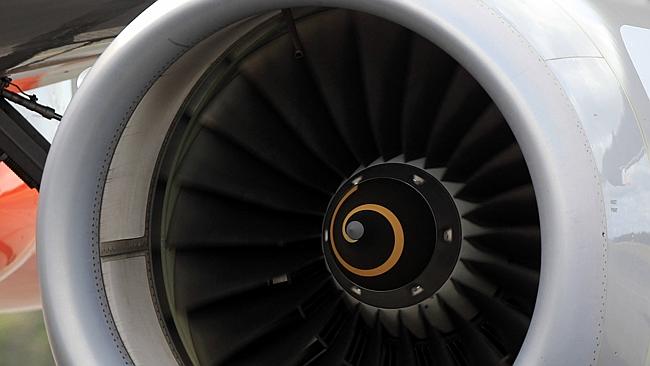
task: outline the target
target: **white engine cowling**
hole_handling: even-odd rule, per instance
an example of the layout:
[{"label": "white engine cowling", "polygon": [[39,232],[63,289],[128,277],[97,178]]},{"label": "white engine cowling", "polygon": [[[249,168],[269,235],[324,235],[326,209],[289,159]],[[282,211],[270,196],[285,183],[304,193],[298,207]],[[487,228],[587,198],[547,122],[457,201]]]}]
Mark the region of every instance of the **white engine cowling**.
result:
[{"label": "white engine cowling", "polygon": [[50,151],[41,187],[38,244],[45,317],[58,364],[206,364],[495,365],[646,365],[650,360],[649,248],[650,166],[644,129],[650,127],[650,105],[632,60],[638,35],[621,41],[614,19],[604,17],[607,5],[488,1],[319,0],[159,1],[135,20],[101,56],[68,109]]}]

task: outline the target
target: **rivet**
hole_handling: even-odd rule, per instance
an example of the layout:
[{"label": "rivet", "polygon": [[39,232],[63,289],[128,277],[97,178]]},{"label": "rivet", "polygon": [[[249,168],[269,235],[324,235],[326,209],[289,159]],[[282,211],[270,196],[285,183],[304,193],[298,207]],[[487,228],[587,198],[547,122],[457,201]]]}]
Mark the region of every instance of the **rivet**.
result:
[{"label": "rivet", "polygon": [[411,292],[412,296],[416,296],[420,294],[424,291],[424,289],[423,287],[419,285],[415,285],[415,286],[411,288]]},{"label": "rivet", "polygon": [[443,234],[443,240],[446,242],[452,242],[453,240],[453,230],[450,228],[449,228],[445,230]]},{"label": "rivet", "polygon": [[419,186],[423,185],[425,182],[424,178],[421,177],[417,175],[413,175],[412,182],[413,180],[413,183]]},{"label": "rivet", "polygon": [[359,295],[360,296],[362,292],[360,288],[356,286],[352,286],[351,289],[351,291],[357,295]]},{"label": "rivet", "polygon": [[281,275],[277,276],[271,279],[273,280],[271,281],[273,285],[277,285],[279,284],[288,282],[288,277],[289,276],[286,274]]}]

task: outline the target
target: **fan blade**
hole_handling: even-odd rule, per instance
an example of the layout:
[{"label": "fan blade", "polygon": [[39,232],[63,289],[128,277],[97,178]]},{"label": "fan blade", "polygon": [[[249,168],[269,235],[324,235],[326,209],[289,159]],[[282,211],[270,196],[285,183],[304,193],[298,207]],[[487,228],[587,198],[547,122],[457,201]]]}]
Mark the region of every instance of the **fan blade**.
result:
[{"label": "fan blade", "polygon": [[397,358],[398,360],[398,365],[407,366],[418,366],[416,359],[415,349],[413,339],[414,337],[408,329],[403,325],[401,315],[399,321],[399,340],[400,344]]},{"label": "fan blade", "polygon": [[491,102],[490,98],[474,78],[463,67],[458,67],[442,101],[428,143],[426,161],[426,168],[437,168],[445,165],[461,139]]},{"label": "fan blade", "polygon": [[188,319],[198,356],[203,364],[213,365],[221,363],[265,335],[278,329],[299,322],[301,318],[299,311],[300,304],[319,291],[323,291],[323,286],[332,286],[331,280],[324,275],[325,279],[318,282],[300,280],[294,283],[271,286],[232,297],[189,312]]},{"label": "fan blade", "polygon": [[[338,128],[341,132],[347,145],[357,158],[358,162],[366,166],[378,158],[379,154],[371,133],[371,128],[366,106],[365,94],[361,74],[359,55],[356,51],[358,47],[356,38],[350,35],[354,33],[353,15],[348,11],[338,9],[321,13],[299,23],[298,28],[305,50],[305,57],[312,69],[325,101],[331,111]],[[323,27],[327,27],[328,32],[323,32]]]},{"label": "fan blade", "polygon": [[[513,295],[525,301],[527,308],[532,308],[536,298],[539,280],[539,272],[511,263],[494,263],[480,262],[472,260],[463,260],[467,267],[471,270],[503,288],[509,295]],[[529,312],[524,313],[529,314]]]},{"label": "fan blade", "polygon": [[443,180],[457,182],[465,181],[482,165],[486,162],[486,159],[505,149],[515,141],[513,136],[508,126],[500,112],[493,102],[483,113],[474,125],[462,139],[449,160],[443,179]]},{"label": "fan blade", "polygon": [[527,167],[522,154],[517,144],[514,144],[505,150],[491,158],[491,160],[486,163],[467,181],[465,186],[456,194],[456,197],[467,201],[478,202],[482,201],[513,188],[530,183],[530,178]]},{"label": "fan blade", "polygon": [[470,365],[475,366],[481,366],[485,365],[496,366],[504,366],[508,365],[505,359],[476,327],[473,323],[465,319],[450,306],[442,300],[442,307],[446,312],[451,320],[457,326],[458,338],[462,341],[462,345],[465,350],[464,355],[470,361]]},{"label": "fan blade", "polygon": [[182,251],[176,251],[175,280],[175,292],[177,299],[177,306],[183,308],[195,308],[204,304],[267,285],[275,280],[280,281],[287,281],[290,274],[322,258],[322,252],[319,245],[297,247],[265,247],[252,250],[245,248],[237,248]]},{"label": "fan blade", "polygon": [[[302,365],[301,360],[314,344],[319,342],[316,336],[334,316],[342,297],[329,295],[321,304],[319,310],[312,316],[296,324],[291,324],[285,328],[281,328],[260,339],[252,345],[239,352],[225,363],[230,366],[247,366],[270,365],[294,366]],[[255,350],[250,352],[249,348]]]},{"label": "fan blade", "polygon": [[315,153],[343,178],[355,170],[358,166],[354,157],[347,147],[335,126],[318,88],[304,59],[295,59],[293,46],[290,38],[286,35],[272,41],[248,57],[240,66],[240,71],[261,93],[274,107],[301,138],[306,145],[312,148]]},{"label": "fan blade", "polygon": [[401,153],[401,126],[402,102],[404,93],[410,53],[409,49],[413,34],[405,28],[377,17],[366,14],[356,13],[356,28],[367,106],[374,135],[384,160],[389,160]]},{"label": "fan blade", "polygon": [[422,308],[420,308],[419,313],[424,325],[425,324],[427,337],[425,350],[423,349],[421,358],[424,360],[421,365],[451,366],[455,366],[456,364],[453,360],[445,341],[439,331],[434,328],[426,318]]},{"label": "fan blade", "polygon": [[241,76],[237,76],[206,105],[199,118],[199,123],[208,128],[217,132],[268,165],[282,172],[296,181],[315,189],[330,193],[335,190],[340,182],[335,171],[329,168],[327,164],[320,160],[301,139],[290,126],[286,124],[264,97]]},{"label": "fan blade", "polygon": [[496,334],[499,342],[505,346],[513,359],[518,353],[525,337],[530,323],[530,318],[497,299],[464,285],[458,281],[454,283],[468,299],[481,309],[481,313],[488,319],[492,329]]},{"label": "fan blade", "polygon": [[427,40],[418,35],[414,35],[410,52],[408,77],[406,83],[403,110],[401,118],[402,124],[402,145],[406,162],[425,156],[427,148],[427,142],[447,86],[451,80],[457,64],[450,56]]},{"label": "fan blade", "polygon": [[530,226],[528,227],[506,227],[495,229],[489,232],[464,237],[466,240],[476,247],[482,250],[497,254],[505,258],[527,266],[531,268],[539,268],[541,259],[541,243],[540,230],[538,226]]},{"label": "fan blade", "polygon": [[346,362],[351,365],[361,365],[363,355],[368,342],[368,326],[363,320],[356,322],[353,336],[347,351],[347,354],[345,358]]},{"label": "fan blade", "polygon": [[382,352],[384,341],[384,331],[383,326],[379,318],[379,315],[377,315],[373,326],[369,331],[369,338],[363,352],[361,359],[360,366],[374,366],[381,365],[380,360],[381,360]]},{"label": "fan blade", "polygon": [[[354,334],[357,324],[360,320],[358,309],[349,315],[341,314],[338,318],[339,323],[331,322],[329,332],[321,335],[323,341],[327,347],[326,351],[308,365],[312,366],[320,366],[341,365],[345,363],[345,357],[349,347],[353,340]],[[337,317],[335,317],[331,320],[335,320]]]},{"label": "fan blade", "polygon": [[214,132],[203,128],[195,138],[176,175],[180,185],[191,189],[252,203],[272,209],[296,213],[321,216],[328,204],[329,196],[298,183],[279,172]]},{"label": "fan blade", "polygon": [[180,191],[175,205],[167,240],[170,247],[179,247],[191,245],[200,245],[209,246],[215,243],[252,243],[287,242],[319,237],[321,230],[321,217],[298,215],[268,209],[255,205],[223,197],[219,197],[190,189],[184,189]]},{"label": "fan blade", "polygon": [[475,209],[464,215],[464,218],[478,225],[494,227],[500,227],[516,225],[538,225],[538,215],[535,194],[533,187],[529,184],[509,191],[498,196],[480,205]]}]

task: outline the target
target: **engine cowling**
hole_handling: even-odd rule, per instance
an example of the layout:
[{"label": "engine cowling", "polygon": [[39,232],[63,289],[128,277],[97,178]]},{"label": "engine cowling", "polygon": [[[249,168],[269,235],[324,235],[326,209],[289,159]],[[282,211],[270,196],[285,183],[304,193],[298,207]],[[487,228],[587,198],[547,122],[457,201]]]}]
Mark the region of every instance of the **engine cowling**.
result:
[{"label": "engine cowling", "polygon": [[[419,1],[202,1],[157,3],[135,20],[98,60],[68,109],[50,152],[42,183],[38,236],[46,319],[57,362],[62,364],[375,365],[604,365],[647,362],[648,329],[634,322],[648,315],[647,290],[632,291],[621,282],[640,287],[649,268],[643,223],[637,224],[648,198],[647,154],[642,132],[624,86],[583,29],[556,4],[528,6],[464,0],[451,3]],[[638,336],[639,343],[625,345],[621,323]],[[542,30],[531,25],[552,20],[554,27]],[[624,293],[630,302],[617,300]]]}]

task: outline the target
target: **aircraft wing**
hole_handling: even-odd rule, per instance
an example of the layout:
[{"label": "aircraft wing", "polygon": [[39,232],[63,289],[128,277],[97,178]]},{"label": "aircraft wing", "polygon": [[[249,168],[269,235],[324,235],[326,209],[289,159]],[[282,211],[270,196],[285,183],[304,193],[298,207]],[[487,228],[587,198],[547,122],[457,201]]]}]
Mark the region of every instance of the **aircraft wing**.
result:
[{"label": "aircraft wing", "polygon": [[0,14],[0,22],[3,26],[0,35],[0,75],[12,75],[15,82],[25,90],[67,79],[91,65],[94,61],[127,24],[153,2],[149,0],[99,0],[95,1],[73,0],[52,1],[42,0],[23,1],[19,0],[7,0],[2,2]]},{"label": "aircraft wing", "polygon": [[[0,3],[0,77],[8,76],[13,79],[7,90],[14,92],[31,89],[74,78],[82,71],[90,66],[127,24],[153,1],[129,0],[104,0],[92,1],[70,0],[57,1],[35,0],[31,1],[7,0]],[[0,98],[0,312],[40,307],[40,295],[35,253],[36,212],[38,193],[30,176],[34,174],[40,176],[49,145],[12,106]]]}]

